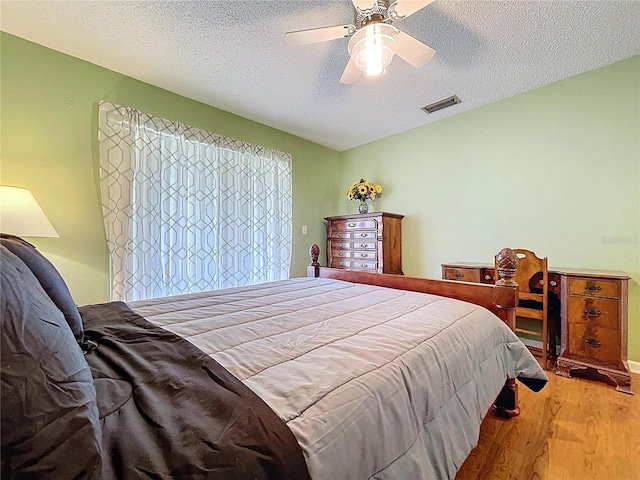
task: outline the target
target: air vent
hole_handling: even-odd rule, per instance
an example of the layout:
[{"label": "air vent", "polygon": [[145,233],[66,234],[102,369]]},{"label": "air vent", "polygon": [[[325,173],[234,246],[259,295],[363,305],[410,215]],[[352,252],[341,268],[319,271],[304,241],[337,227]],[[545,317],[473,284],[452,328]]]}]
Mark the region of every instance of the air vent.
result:
[{"label": "air vent", "polygon": [[425,106],[420,109],[424,110],[428,114],[433,113],[437,111],[451,106],[457,104],[461,103],[461,100],[455,95],[444,99]]}]

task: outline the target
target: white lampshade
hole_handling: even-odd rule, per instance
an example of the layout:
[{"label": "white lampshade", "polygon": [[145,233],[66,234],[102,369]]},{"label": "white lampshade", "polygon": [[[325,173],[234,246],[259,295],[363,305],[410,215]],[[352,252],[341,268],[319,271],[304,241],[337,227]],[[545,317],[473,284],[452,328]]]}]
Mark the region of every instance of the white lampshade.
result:
[{"label": "white lampshade", "polygon": [[23,188],[8,186],[0,186],[0,232],[22,237],[59,237],[55,229],[49,221],[29,190]]},{"label": "white lampshade", "polygon": [[380,75],[392,60],[396,49],[396,41],[394,37],[400,32],[394,27],[384,23],[372,23],[358,30],[349,40],[348,49],[349,53],[357,68],[370,76]]}]

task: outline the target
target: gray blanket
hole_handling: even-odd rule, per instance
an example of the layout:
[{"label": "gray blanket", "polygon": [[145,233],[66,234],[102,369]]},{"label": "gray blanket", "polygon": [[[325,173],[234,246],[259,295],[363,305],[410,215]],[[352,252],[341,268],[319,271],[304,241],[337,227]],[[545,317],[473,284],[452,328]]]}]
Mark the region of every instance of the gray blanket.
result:
[{"label": "gray blanket", "polygon": [[312,479],[345,479],[452,478],[479,438],[479,426],[508,376],[537,380],[541,385],[548,379],[530,352],[503,322],[483,307],[443,297],[325,279],[300,278],[247,287],[130,303],[132,309],[150,321],[187,339],[221,364],[261,397],[287,424],[301,445]]}]

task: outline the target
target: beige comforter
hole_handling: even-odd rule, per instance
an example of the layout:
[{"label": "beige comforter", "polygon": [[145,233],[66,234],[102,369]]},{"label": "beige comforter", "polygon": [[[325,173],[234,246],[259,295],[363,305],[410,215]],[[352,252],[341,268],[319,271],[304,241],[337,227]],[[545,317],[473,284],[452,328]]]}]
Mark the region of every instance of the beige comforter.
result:
[{"label": "beige comforter", "polygon": [[316,480],[386,478],[391,479],[452,478],[477,441],[481,422],[508,376],[547,379],[544,373],[521,341],[494,314],[473,304],[437,296],[325,279],[301,278],[245,287],[130,303],[132,309],[152,322],[185,338],[211,356],[259,395],[290,427],[302,447],[311,476]]}]

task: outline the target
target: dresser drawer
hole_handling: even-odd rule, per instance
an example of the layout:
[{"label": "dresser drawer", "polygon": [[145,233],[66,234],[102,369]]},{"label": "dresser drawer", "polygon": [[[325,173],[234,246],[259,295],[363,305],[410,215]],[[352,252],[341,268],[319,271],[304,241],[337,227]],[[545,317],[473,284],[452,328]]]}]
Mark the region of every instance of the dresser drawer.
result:
[{"label": "dresser drawer", "polygon": [[471,268],[459,268],[445,267],[443,273],[444,278],[448,280],[454,280],[470,282],[480,282],[480,270]]},{"label": "dresser drawer", "polygon": [[342,268],[346,269],[351,268],[352,264],[352,260],[348,258],[333,257],[331,263],[330,267],[333,268]]},{"label": "dresser drawer", "polygon": [[351,250],[352,248],[352,243],[350,242],[338,240],[330,240],[330,248],[333,250]]},{"label": "dresser drawer", "polygon": [[377,250],[378,245],[376,241],[368,241],[366,238],[365,240],[361,240],[355,241],[353,243],[352,248],[362,250]]},{"label": "dresser drawer", "polygon": [[568,295],[567,316],[567,321],[571,323],[602,327],[615,330],[619,330],[620,303],[618,300],[601,298],[576,296]]},{"label": "dresser drawer", "polygon": [[621,342],[619,330],[575,324],[569,324],[568,352],[567,353],[583,357],[586,359],[596,359],[609,364],[617,364],[621,363]]},{"label": "dresser drawer", "polygon": [[356,243],[361,242],[364,240],[376,240],[377,238],[377,232],[375,231],[355,231],[353,232],[352,232],[354,244],[358,244]]},{"label": "dresser drawer", "polygon": [[335,221],[331,223],[334,230],[343,230],[347,231],[356,230],[377,230],[378,226],[378,222],[373,219],[354,219],[350,220]]},{"label": "dresser drawer", "polygon": [[599,297],[616,298],[620,298],[620,281],[601,279],[579,278],[572,278],[574,277],[568,279],[568,295],[585,295]]},{"label": "dresser drawer", "polygon": [[352,263],[352,269],[357,270],[373,271],[375,272],[377,270],[378,266],[378,262],[373,261],[366,261],[362,260],[354,259]]},{"label": "dresser drawer", "polygon": [[480,279],[481,283],[491,284],[495,284],[495,270],[492,268],[482,268],[480,272]]},{"label": "dresser drawer", "polygon": [[339,250],[335,249],[332,251],[332,255],[335,261],[347,258],[348,259],[352,258],[353,254],[354,253],[350,250]]},{"label": "dresser drawer", "polygon": [[375,251],[368,251],[354,250],[353,253],[353,257],[355,261],[361,261],[359,260],[370,261],[376,261],[377,259],[377,252]]},{"label": "dresser drawer", "polygon": [[333,231],[331,232],[331,236],[330,238],[334,239],[351,240],[353,237],[352,232],[338,231]]},{"label": "dresser drawer", "polygon": [[364,240],[377,240],[377,232],[373,231],[333,231],[330,238],[337,239],[348,240],[352,240],[357,242],[361,242]]}]

